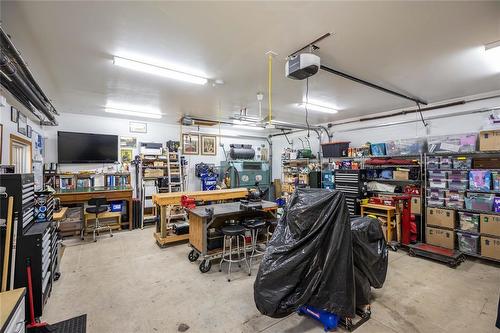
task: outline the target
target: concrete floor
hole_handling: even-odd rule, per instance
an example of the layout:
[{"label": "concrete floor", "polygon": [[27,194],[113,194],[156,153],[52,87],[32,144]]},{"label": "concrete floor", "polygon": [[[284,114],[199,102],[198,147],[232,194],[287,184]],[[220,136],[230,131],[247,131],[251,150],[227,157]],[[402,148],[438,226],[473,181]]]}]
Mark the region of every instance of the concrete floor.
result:
[{"label": "concrete floor", "polygon": [[[45,309],[43,320],[54,322],[87,313],[87,333],[177,332],[179,324],[184,323],[190,327],[187,332],[247,333],[254,332],[273,333],[323,332],[322,328],[313,320],[295,315],[280,319],[273,319],[260,315],[253,302],[253,276],[236,271],[230,284],[215,266],[209,273],[201,274],[198,270],[198,263],[190,263],[187,259],[188,248],[185,243],[165,249],[158,248],[153,241],[153,229],[118,232],[114,237],[102,236],[97,243],[88,242],[83,244],[74,239],[65,240],[66,245],[61,267],[62,276],[55,284],[54,289]],[[423,259],[409,257],[404,251],[390,252],[390,261],[387,279],[383,289],[373,291],[372,318],[355,332],[426,332],[499,332],[494,328],[500,289],[500,268],[480,261],[467,261],[454,270],[444,265]]]}]

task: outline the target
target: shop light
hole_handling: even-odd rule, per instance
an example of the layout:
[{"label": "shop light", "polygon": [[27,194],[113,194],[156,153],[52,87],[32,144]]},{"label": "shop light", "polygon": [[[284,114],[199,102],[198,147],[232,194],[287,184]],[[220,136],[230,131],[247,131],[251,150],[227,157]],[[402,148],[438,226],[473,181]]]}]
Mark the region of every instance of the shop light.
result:
[{"label": "shop light", "polygon": [[304,108],[307,106],[307,109],[310,111],[314,111],[326,113],[334,114],[338,112],[339,111],[335,109],[328,106],[320,105],[319,104],[307,103],[303,102],[305,103],[302,103],[298,104],[299,107]]},{"label": "shop light", "polygon": [[140,117],[156,119],[161,119],[162,115],[159,111],[149,110],[136,110],[124,109],[106,106],[105,108],[105,112],[108,113],[118,114],[132,116],[136,117]]},{"label": "shop light", "polygon": [[202,85],[206,84],[208,82],[207,78],[187,73],[177,70],[163,67],[129,59],[116,56],[114,56],[113,62],[115,65],[139,71],[146,73],[160,76],[178,80],[192,83]]}]

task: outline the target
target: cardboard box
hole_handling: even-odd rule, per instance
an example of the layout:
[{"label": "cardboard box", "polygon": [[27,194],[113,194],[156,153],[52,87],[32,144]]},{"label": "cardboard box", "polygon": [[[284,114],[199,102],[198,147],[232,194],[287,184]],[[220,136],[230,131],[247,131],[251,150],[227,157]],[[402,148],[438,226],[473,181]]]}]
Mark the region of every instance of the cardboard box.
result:
[{"label": "cardboard box", "polygon": [[162,169],[148,169],[144,170],[144,177],[150,178],[148,177],[163,177],[164,175],[164,170]]},{"label": "cardboard box", "polygon": [[480,131],[479,138],[480,136],[480,151],[491,151],[500,150],[500,130],[492,130],[488,131]]},{"label": "cardboard box", "polygon": [[408,180],[409,178],[409,171],[407,170],[394,170],[393,173],[393,179],[396,180]]},{"label": "cardboard box", "polygon": [[440,228],[426,227],[426,243],[428,244],[437,246],[449,249],[454,249],[455,245],[455,232],[451,230],[442,229]]},{"label": "cardboard box", "polygon": [[500,260],[500,239],[491,237],[481,236],[481,254],[482,256],[495,259]]},{"label": "cardboard box", "polygon": [[412,196],[411,201],[411,213],[414,214],[420,215],[421,213],[421,198],[416,196]]},{"label": "cardboard box", "polygon": [[455,228],[455,210],[437,208],[433,207],[427,207],[426,220],[427,225],[434,226],[451,229]]},{"label": "cardboard box", "polygon": [[496,236],[500,237],[500,215],[480,214],[480,229],[481,234],[484,234]]}]

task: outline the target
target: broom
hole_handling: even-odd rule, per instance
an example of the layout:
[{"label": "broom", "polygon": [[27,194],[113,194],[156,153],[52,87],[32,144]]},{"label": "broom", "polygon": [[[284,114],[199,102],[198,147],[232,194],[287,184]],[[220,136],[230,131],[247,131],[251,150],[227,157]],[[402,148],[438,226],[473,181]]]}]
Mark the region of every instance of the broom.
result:
[{"label": "broom", "polygon": [[26,265],[28,285],[29,306],[30,308],[30,323],[26,327],[29,333],[49,333],[54,331],[51,329],[49,324],[45,322],[36,322],[35,317],[34,311],[33,288],[32,284],[31,265],[31,260],[28,256],[26,259]]}]

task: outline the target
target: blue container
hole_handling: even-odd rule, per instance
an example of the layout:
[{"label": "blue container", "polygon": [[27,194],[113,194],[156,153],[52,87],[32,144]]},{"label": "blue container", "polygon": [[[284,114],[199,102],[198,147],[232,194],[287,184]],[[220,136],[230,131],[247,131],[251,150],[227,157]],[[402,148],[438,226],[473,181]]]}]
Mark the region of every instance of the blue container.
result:
[{"label": "blue container", "polygon": [[376,144],[371,144],[371,154],[374,156],[382,156],[386,155],[386,150],[385,143],[374,143]]},{"label": "blue container", "polygon": [[110,211],[113,212],[121,212],[123,207],[123,201],[115,201],[110,203]]},{"label": "blue container", "polygon": [[317,320],[323,324],[325,331],[333,330],[337,328],[339,323],[340,317],[337,315],[324,310],[317,309],[311,306],[306,305],[302,306],[298,309],[298,315],[306,315],[312,318]]}]

